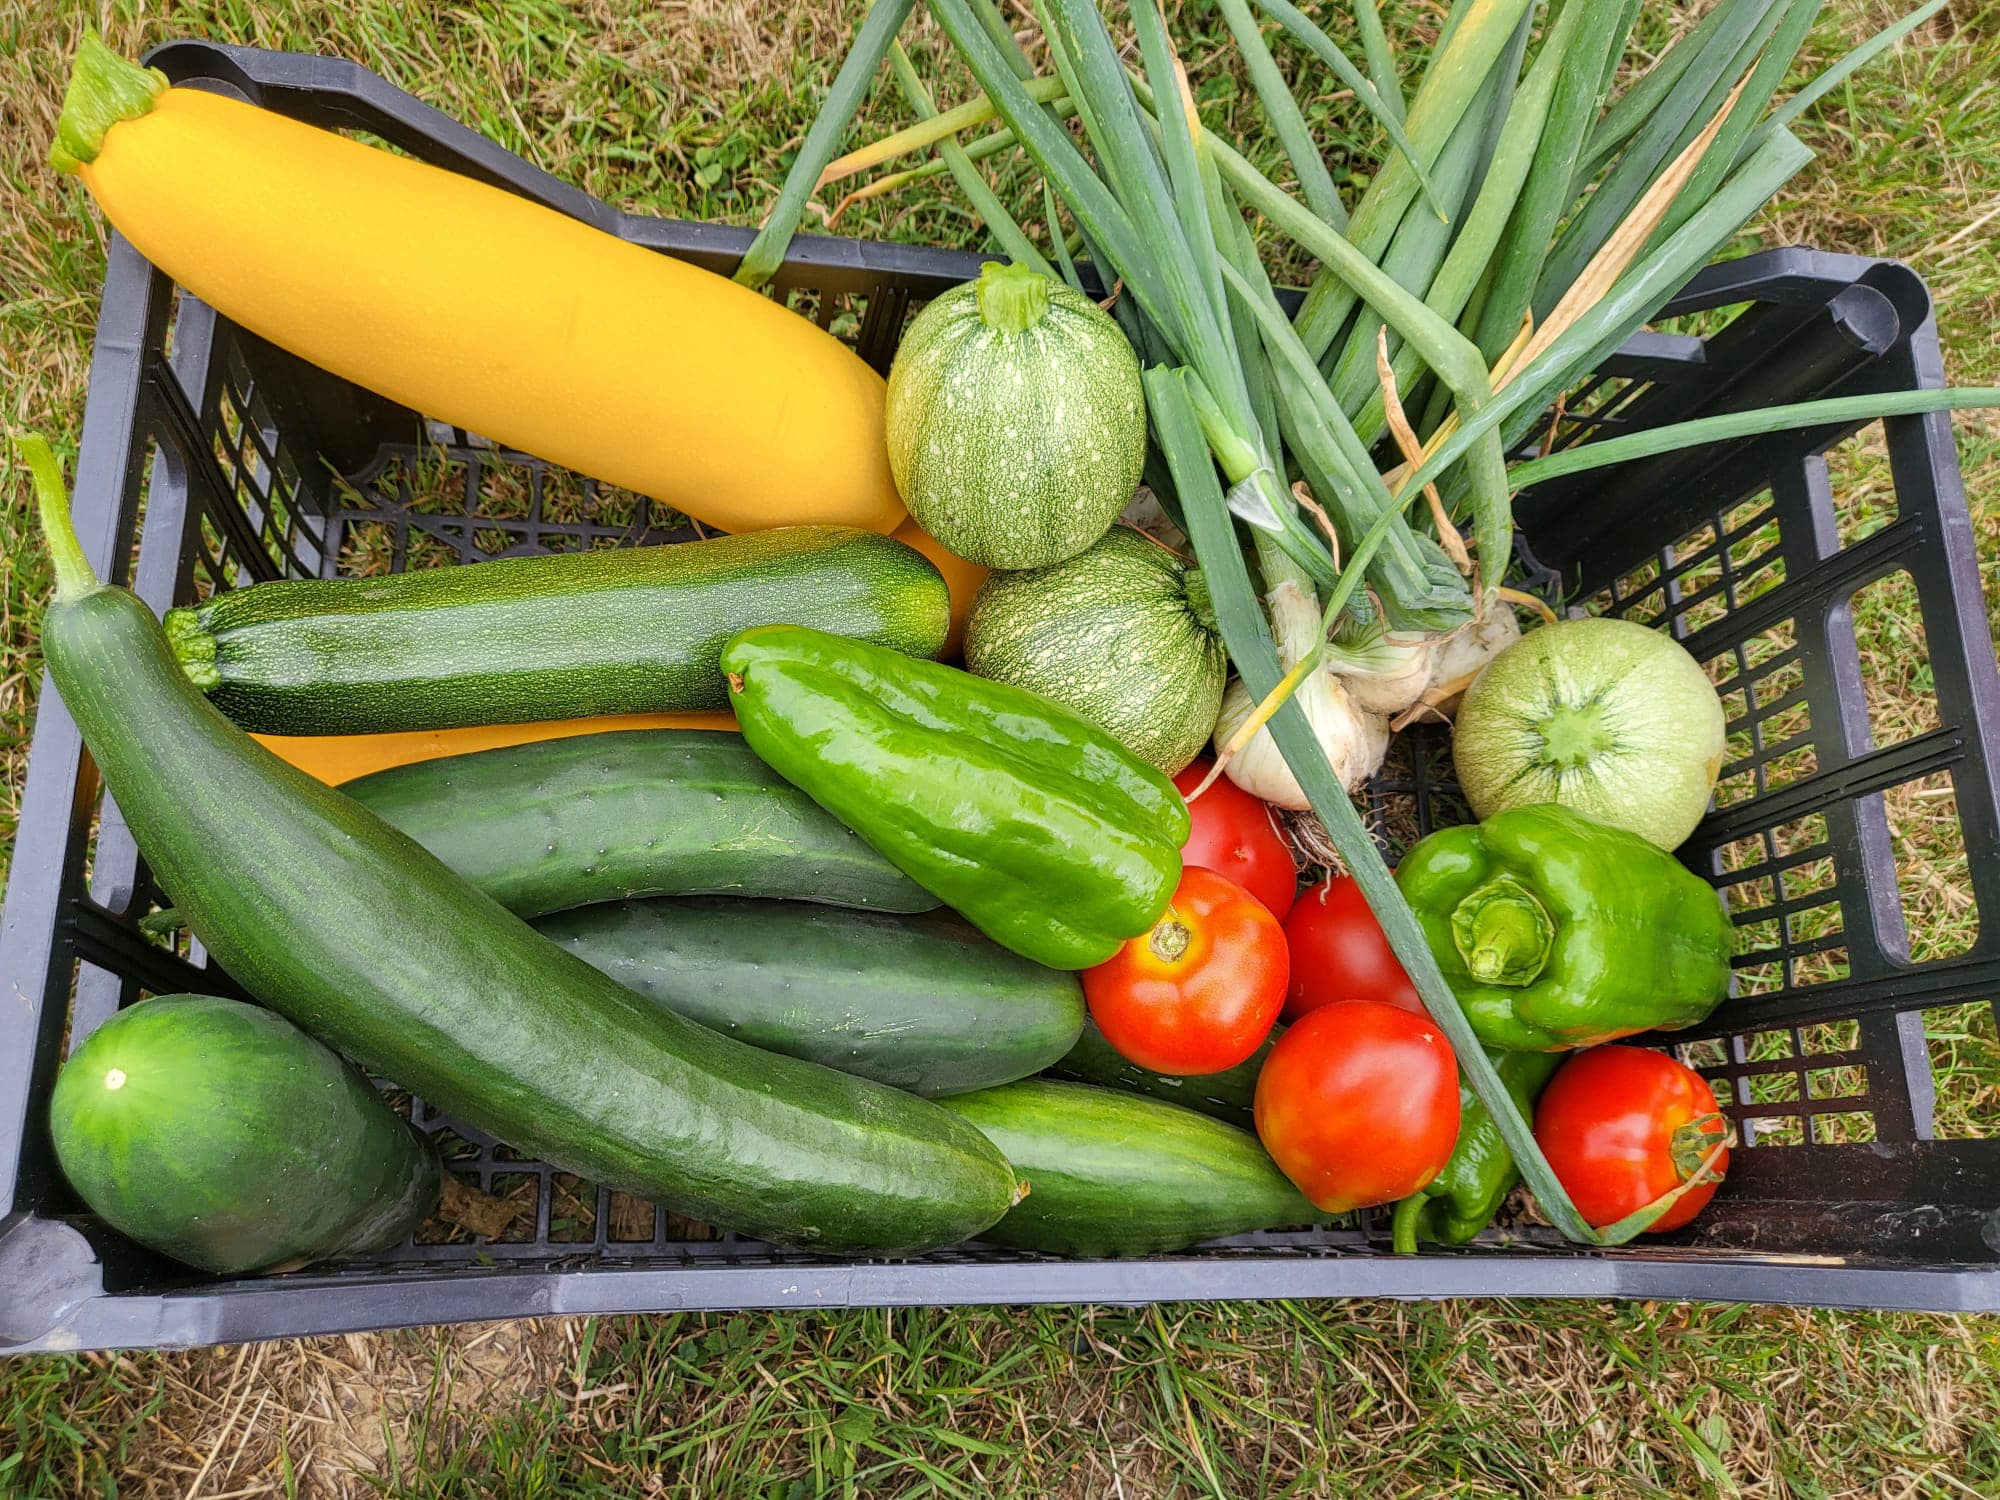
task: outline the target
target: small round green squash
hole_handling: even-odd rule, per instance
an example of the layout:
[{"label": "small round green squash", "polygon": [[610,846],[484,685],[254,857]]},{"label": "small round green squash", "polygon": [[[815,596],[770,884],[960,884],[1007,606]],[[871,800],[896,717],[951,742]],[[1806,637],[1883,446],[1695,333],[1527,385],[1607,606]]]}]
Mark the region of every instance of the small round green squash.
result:
[{"label": "small round green squash", "polygon": [[1454,763],[1471,809],[1480,820],[1523,806],[1554,802],[1673,850],[1685,841],[1705,812],[1725,750],[1725,716],[1719,697],[1698,662],[1670,636],[1632,622],[1607,618],[1581,618],[1544,626],[1507,647],[1478,674],[1465,694],[1454,728]]},{"label": "small round green squash", "polygon": [[966,667],[976,674],[1039,693],[1095,723],[1170,776],[1198,756],[1215,726],[1227,673],[1227,660],[1201,573],[1137,531],[1122,527],[1111,530],[1081,555],[1050,567],[989,575],[968,618],[964,647]]},{"label": "small round green squash", "polygon": [[1145,450],[1146,420],[1138,359],[1118,325],[1088,298],[1022,265],[987,263],[979,277],[932,300],[911,323],[898,349],[888,384],[885,431],[894,478],[907,507],[924,530],[958,556],[992,568],[1018,570],[1046,566],[1075,556],[1101,537],[1130,499],[1139,483]]}]

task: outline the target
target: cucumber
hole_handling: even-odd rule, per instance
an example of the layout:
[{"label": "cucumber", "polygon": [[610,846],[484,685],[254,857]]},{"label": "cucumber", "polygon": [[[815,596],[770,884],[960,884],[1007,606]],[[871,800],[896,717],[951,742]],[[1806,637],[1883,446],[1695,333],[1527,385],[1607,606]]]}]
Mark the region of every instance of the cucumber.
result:
[{"label": "cucumber", "polygon": [[940,902],[756,757],[736,734],[697,730],[629,730],[490,749],[376,772],[344,784],[341,790],[413,838],[474,885],[520,915],[535,916],[596,902],[663,894],[734,892],[899,912],[932,911]]},{"label": "cucumber", "polygon": [[291,735],[409,731],[609,714],[723,708],[729,698],[717,658],[730,636],[757,623],[803,623],[919,656],[935,656],[950,627],[950,602],[942,576],[923,555],[891,538],[849,528],[808,525],[667,545],[514,558],[372,578],[263,582],[168,612],[166,629],[186,673],[240,726],[254,732]]},{"label": "cucumber", "polygon": [[903,915],[839,910],[790,902],[701,898],[614,903],[560,913],[535,924],[543,934],[648,1000],[743,1041],[930,1097],[965,1092],[1029,1077],[1063,1056],[1076,1040],[1086,1015],[1079,979],[1072,973],[1044,968],[993,943],[953,914]]},{"label": "cucumber", "polygon": [[1254,1230],[1307,1226],[1324,1218],[1275,1165],[1252,1134],[1173,1104],[1094,1086],[1035,1079],[947,1099],[942,1104],[979,1127],[1030,1182],[1030,1194],[980,1237],[992,1243],[1056,1254],[1099,1257],[1166,1253],[1206,1240]]},{"label": "cucumber", "polygon": [[1246,1061],[1221,1073],[1192,1077],[1167,1076],[1145,1070],[1116,1052],[1093,1021],[1087,1021],[1073,1048],[1046,1071],[1051,1075],[1161,1099],[1245,1129],[1253,1129],[1253,1106],[1256,1078],[1264,1060],[1285,1028],[1279,1025]]},{"label": "cucumber", "polygon": [[52,455],[29,446],[58,586],[43,623],[44,652],[55,683],[153,874],[215,960],[249,992],[358,1063],[499,1140],[591,1182],[659,1202],[691,1218],[789,1245],[836,1252],[905,1253],[952,1244],[984,1229],[1013,1202],[1017,1183],[1006,1162],[978,1131],[928,1100],[736,1042],[650,1004],[558,947],[354,801],[279,760],[229,723],[184,675],[159,624],[134,594],[99,584],[77,545]]},{"label": "cucumber", "polygon": [[129,1238],[188,1265],[211,1272],[238,1274],[388,1248],[410,1234],[436,1206],[441,1168],[434,1149],[347,1064],[286,1020],[260,1007],[214,996],[182,994],[147,999],[116,1014],[86,1038],[58,1075],[50,1106],[50,1131],[62,1171],[92,1211]]}]

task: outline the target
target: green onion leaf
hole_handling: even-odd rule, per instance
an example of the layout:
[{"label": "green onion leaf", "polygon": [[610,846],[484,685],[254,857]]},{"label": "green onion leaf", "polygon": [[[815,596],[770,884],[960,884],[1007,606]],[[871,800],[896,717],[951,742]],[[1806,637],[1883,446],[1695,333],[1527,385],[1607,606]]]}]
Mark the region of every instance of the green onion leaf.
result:
[{"label": "green onion leaf", "polygon": [[849,53],[843,61],[826,100],[807,133],[768,218],[734,272],[735,281],[754,289],[763,287],[779,269],[822,172],[833,157],[887,51],[914,4],[914,0],[873,0]]},{"label": "green onion leaf", "polygon": [[2000,407],[2000,387],[1962,387],[1958,388],[1884,392],[1816,400],[1722,414],[1667,425],[1562,449],[1515,465],[1509,471],[1509,481],[1517,491],[1549,479],[1699,446],[1778,431],[1951,410]]},{"label": "green onion leaf", "polygon": [[[1053,279],[1057,274],[996,195],[962,148],[953,140],[940,140],[938,151],[973,210],[992,233],[1007,257]],[[936,116],[936,107],[900,42],[892,40],[889,55],[892,71],[912,110],[923,120]]]},{"label": "green onion leaf", "polygon": [[[1533,1139],[1532,1129],[1504,1087],[1443,976],[1416,919],[1298,704],[1288,700],[1270,721],[1270,732],[1432,1017],[1451,1042],[1467,1081],[1488,1109],[1546,1216],[1568,1237],[1582,1243],[1597,1243],[1597,1236],[1580,1217]],[[1229,655],[1254,700],[1261,701],[1276,689],[1284,672],[1230,521],[1227,509],[1180,372],[1156,366],[1146,372],[1148,404]]]}]

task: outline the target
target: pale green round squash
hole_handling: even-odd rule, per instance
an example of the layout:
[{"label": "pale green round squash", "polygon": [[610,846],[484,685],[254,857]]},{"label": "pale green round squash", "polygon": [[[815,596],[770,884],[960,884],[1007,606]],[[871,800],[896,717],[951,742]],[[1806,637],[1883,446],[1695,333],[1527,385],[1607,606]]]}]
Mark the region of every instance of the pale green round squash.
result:
[{"label": "pale green round squash", "polygon": [[1116,527],[1076,558],[1037,570],[992,573],[983,585],[968,619],[964,648],[967,670],[1039,693],[1098,725],[1170,776],[1200,754],[1217,720],[1228,664],[1200,571],[1187,568],[1174,554],[1134,530]]},{"label": "pale green round squash", "polygon": [[1471,809],[1481,820],[1518,807],[1553,802],[1635,833],[1670,851],[1684,842],[1704,814],[1725,752],[1725,716],[1719,697],[1698,662],[1668,635],[1629,621],[1585,617],[1544,626],[1506,648],[1479,673],[1465,694],[1454,728],[1454,764]]},{"label": "pale green round squash", "polygon": [[885,421],[892,472],[905,504],[922,528],[952,552],[987,567],[1018,570],[1050,565],[1075,556],[1101,537],[1133,495],[1140,478],[1146,444],[1146,420],[1138,360],[1118,324],[1088,298],[1023,266],[989,262],[978,279],[955,288],[927,304],[905,332],[889,377]]}]

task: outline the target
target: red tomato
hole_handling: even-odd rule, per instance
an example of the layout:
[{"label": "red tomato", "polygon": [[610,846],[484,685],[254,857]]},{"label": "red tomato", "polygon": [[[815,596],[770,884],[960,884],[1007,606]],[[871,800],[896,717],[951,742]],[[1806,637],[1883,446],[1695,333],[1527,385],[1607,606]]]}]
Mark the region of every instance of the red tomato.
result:
[{"label": "red tomato", "polygon": [[1282,930],[1268,910],[1240,887],[1208,869],[1187,866],[1168,909],[1150,931],[1128,941],[1111,959],[1083,972],[1082,985],[1091,1016],[1117,1052],[1151,1072],[1194,1077],[1229,1069],[1252,1055],[1270,1032],[1283,1002],[1289,965]]},{"label": "red tomato", "polygon": [[[1707,1080],[1672,1057],[1643,1048],[1608,1044],[1581,1052],[1556,1071],[1535,1110],[1535,1135],[1556,1174],[1585,1221],[1602,1229],[1640,1210],[1695,1177],[1707,1155],[1726,1137],[1727,1125]],[[1729,1163],[1726,1149],[1707,1175],[1657,1221],[1650,1232],[1664,1232],[1684,1226],[1710,1201]]]},{"label": "red tomato", "polygon": [[[1296,862],[1269,806],[1223,776],[1189,804],[1192,829],[1182,849],[1183,863],[1210,869],[1243,887],[1282,922],[1294,904],[1298,875]],[[1209,760],[1196,760],[1173,779],[1184,798],[1191,794],[1210,770]]]},{"label": "red tomato", "polygon": [[1461,1120],[1456,1054],[1431,1019],[1383,1002],[1363,1000],[1321,1007],[1290,1027],[1268,1054],[1258,1076],[1254,1099],[1254,1122],[1264,1146],[1283,1171],[1317,1207],[1331,1214],[1398,1200],[1418,1191],[1442,1170],[1454,1150]]},{"label": "red tomato", "polygon": [[1329,1002],[1361,999],[1378,1000],[1421,1014],[1424,1009],[1418,992],[1400,964],[1354,879],[1338,874],[1304,891],[1283,924],[1292,958],[1291,981],[1283,1015],[1289,1024]]}]

